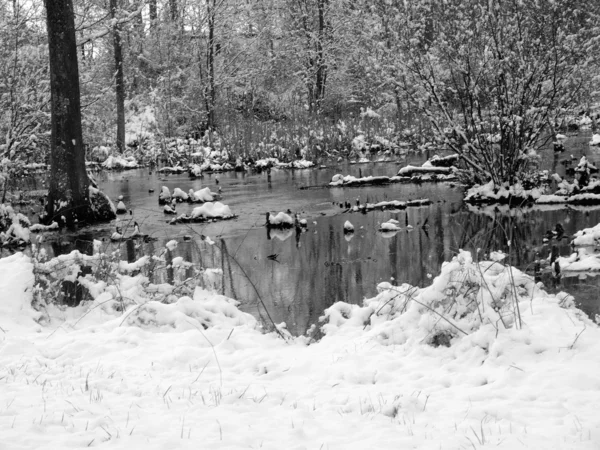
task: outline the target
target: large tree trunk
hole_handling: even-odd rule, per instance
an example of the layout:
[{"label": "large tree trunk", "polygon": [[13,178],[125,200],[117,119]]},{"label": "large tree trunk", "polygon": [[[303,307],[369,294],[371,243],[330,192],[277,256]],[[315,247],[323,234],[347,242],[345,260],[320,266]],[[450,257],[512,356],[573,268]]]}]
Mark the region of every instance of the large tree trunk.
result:
[{"label": "large tree trunk", "polygon": [[[113,31],[113,41],[115,68],[115,84],[117,115],[117,134],[116,145],[119,153],[123,153],[125,146],[125,92],[122,49],[121,34],[121,26],[116,22]],[[116,19],[117,12],[119,5],[117,0],[110,0],[110,11],[112,19]]]},{"label": "large tree trunk", "polygon": [[51,88],[51,140],[49,190],[44,221],[49,223],[55,220],[68,225],[95,221],[101,219],[110,219],[112,210],[106,204],[107,199],[103,198],[102,213],[90,203],[88,178],[85,165],[85,153],[83,145],[80,106],[80,95],[73,7],[72,0],[45,0],[47,15]]}]

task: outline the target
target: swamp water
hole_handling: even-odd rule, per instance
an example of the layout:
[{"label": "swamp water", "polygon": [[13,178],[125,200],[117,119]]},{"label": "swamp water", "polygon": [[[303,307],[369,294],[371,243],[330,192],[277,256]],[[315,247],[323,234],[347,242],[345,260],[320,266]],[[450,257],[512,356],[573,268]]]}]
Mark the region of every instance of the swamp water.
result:
[{"label": "swamp water", "polygon": [[[132,214],[118,220],[131,228],[134,220],[140,224],[141,231],[158,240],[134,247],[131,242],[122,244],[122,259],[134,260],[146,254],[151,254],[174,238],[179,244],[168,256],[180,256],[200,267],[221,269],[211,283],[218,291],[241,302],[241,308],[269,324],[269,316],[276,323],[285,322],[291,334],[303,334],[322,314],[324,309],[338,301],[357,303],[376,294],[376,285],[383,281],[425,286],[440,272],[440,265],[462,249],[469,250],[480,259],[494,249],[510,254],[506,262],[532,274],[535,258],[548,256],[552,245],[556,245],[561,255],[570,255],[569,241],[542,243],[543,235],[560,222],[568,235],[600,222],[600,207],[575,207],[553,206],[507,210],[493,207],[479,208],[462,204],[462,188],[445,183],[399,184],[353,188],[323,188],[335,173],[362,175],[394,175],[405,163],[420,164],[427,158],[423,155],[411,155],[396,163],[345,164],[331,168],[288,171],[273,169],[271,173],[239,173],[205,174],[203,178],[192,180],[186,174],[166,176],[146,169],[98,174],[99,187],[115,201],[120,194]],[[214,191],[222,187],[222,200],[239,217],[234,220],[205,224],[170,225],[157,201],[161,186],[190,190],[208,186]],[[573,294],[585,311],[592,316],[600,312],[600,277],[564,277],[556,286],[549,274],[542,278],[549,291],[565,291]],[[105,238],[108,248],[119,246],[108,242],[115,226],[106,224],[85,229],[84,235],[55,234],[47,237],[54,254],[89,248],[89,240]],[[565,168],[561,161],[586,154],[592,161],[600,162],[598,148],[588,147],[589,133],[567,140],[567,152],[557,155],[550,151],[542,157],[542,168],[564,173]],[[432,205],[397,211],[373,211],[366,214],[345,212],[340,203],[407,199],[430,198]],[[300,234],[294,230],[267,230],[264,226],[266,212],[285,211],[289,209],[308,220],[308,229]],[[403,230],[395,234],[383,234],[377,231],[380,224],[391,218],[399,220]],[[356,227],[353,235],[344,235],[343,224],[347,219]],[[155,282],[173,281],[173,270],[158,275]],[[194,206],[183,203],[177,206],[178,214],[191,211]],[[209,236],[215,244],[210,245],[204,236]]]}]

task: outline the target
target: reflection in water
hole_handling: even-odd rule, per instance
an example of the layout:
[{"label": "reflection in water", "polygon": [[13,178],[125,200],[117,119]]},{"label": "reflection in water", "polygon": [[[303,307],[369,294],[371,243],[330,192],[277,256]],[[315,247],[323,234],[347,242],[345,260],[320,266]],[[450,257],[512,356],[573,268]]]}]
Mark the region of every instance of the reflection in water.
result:
[{"label": "reflection in water", "polygon": [[[101,187],[114,200],[121,194],[134,215],[127,220],[137,220],[143,233],[152,235],[158,241],[141,244],[131,241],[121,244],[122,258],[131,262],[145,254],[163,254],[168,263],[179,255],[197,267],[219,269],[216,287],[223,293],[242,302],[243,309],[254,314],[265,322],[285,322],[292,333],[301,334],[323,314],[324,309],[339,301],[357,303],[376,294],[376,285],[383,281],[425,286],[439,273],[442,262],[449,260],[461,249],[470,250],[476,258],[483,259],[491,250],[501,250],[508,254],[508,262],[532,273],[534,260],[548,256],[554,245],[562,256],[571,252],[568,240],[543,242],[544,234],[560,222],[567,236],[578,230],[600,223],[600,208],[566,208],[562,206],[505,211],[494,207],[476,208],[462,205],[462,191],[447,184],[397,185],[344,189],[318,189],[298,190],[299,186],[323,185],[336,173],[358,175],[358,165],[320,170],[279,171],[257,174],[234,173],[218,174],[224,202],[239,216],[237,220],[210,224],[167,225],[155,193],[149,194],[149,187],[159,192],[161,186],[199,189],[205,186],[215,187],[215,177],[208,174],[202,179],[191,180],[184,175],[160,177],[145,170],[102,175]],[[428,206],[400,211],[376,211],[365,214],[342,213],[339,203],[354,203],[358,197],[362,201],[401,200],[428,198],[434,202]],[[600,277],[581,279],[572,277],[563,279],[557,289],[573,293],[588,313],[598,312]],[[115,226],[100,225],[86,230],[87,235],[70,236],[61,232],[51,243],[50,252],[61,254],[76,248],[85,253],[91,253],[91,238],[109,237]],[[265,212],[285,211],[289,208],[308,220],[308,230],[266,230],[263,226]],[[161,269],[157,263],[149,273],[153,282],[176,281],[196,276],[193,269]],[[548,155],[542,162],[564,171],[563,161],[573,153],[574,159],[597,150],[586,147],[568,149],[564,154]],[[399,167],[393,164],[369,164],[359,167],[363,175],[394,175]],[[392,218],[404,226],[400,232],[378,233],[380,224]],[[357,230],[351,235],[344,235],[343,223],[349,219]],[[216,280],[198,276],[198,284],[214,288]],[[174,251],[165,251],[165,243],[174,238],[179,241]],[[217,243],[211,246],[201,235],[209,236]],[[552,289],[549,276],[541,279]],[[419,163],[419,157],[410,157],[409,162]],[[183,213],[189,205],[182,204],[179,208]],[[191,241],[184,241],[184,235],[192,236]],[[600,155],[589,154],[595,162]],[[589,136],[580,138],[587,143]]]},{"label": "reflection in water", "polygon": [[[265,305],[276,322],[285,321],[291,332],[301,333],[318,320],[324,309],[339,301],[359,303],[366,297],[375,296],[377,283],[390,280],[421,286],[429,284],[429,275],[437,276],[443,261],[449,260],[460,249],[471,250],[476,257],[482,258],[492,250],[502,250],[508,254],[508,262],[532,273],[535,258],[548,256],[551,246],[543,243],[541,237],[550,223],[564,223],[568,234],[582,227],[581,222],[600,222],[600,213],[594,210],[588,215],[567,210],[541,212],[531,211],[509,216],[497,212],[492,216],[462,209],[452,214],[444,212],[443,206],[438,205],[395,213],[393,217],[403,223],[402,216],[411,224],[418,224],[428,217],[431,224],[428,231],[415,226],[413,231],[403,230],[385,239],[376,231],[380,223],[389,219],[390,213],[376,213],[351,217],[357,229],[351,241],[346,242],[342,227],[346,218],[341,215],[321,220],[306,233],[296,234],[302,245],[296,245],[296,239],[262,241],[252,232],[244,238],[229,240],[229,248],[237,248],[236,263],[225,277],[225,294],[242,300],[247,311],[259,312]],[[567,240],[554,243],[562,254],[569,254],[571,250]],[[278,254],[277,261],[269,260],[268,255]]]}]

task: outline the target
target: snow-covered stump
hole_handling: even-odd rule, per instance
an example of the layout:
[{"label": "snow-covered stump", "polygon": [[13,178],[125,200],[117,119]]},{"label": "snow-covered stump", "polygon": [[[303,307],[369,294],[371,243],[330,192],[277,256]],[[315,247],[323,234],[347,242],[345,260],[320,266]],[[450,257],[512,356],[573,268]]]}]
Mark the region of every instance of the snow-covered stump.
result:
[{"label": "snow-covered stump", "polygon": [[295,224],[294,218],[290,215],[284,212],[280,212],[273,216],[270,212],[266,212],[266,220],[265,225],[267,228],[282,229],[289,228],[293,228]]}]

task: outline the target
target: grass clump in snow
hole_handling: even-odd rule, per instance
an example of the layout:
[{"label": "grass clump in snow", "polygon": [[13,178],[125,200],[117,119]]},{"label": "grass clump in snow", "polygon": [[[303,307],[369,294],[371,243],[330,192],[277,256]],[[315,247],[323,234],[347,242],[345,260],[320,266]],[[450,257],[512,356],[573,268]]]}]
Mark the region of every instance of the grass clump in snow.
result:
[{"label": "grass clump in snow", "polygon": [[474,261],[470,252],[462,251],[450,261],[443,264],[441,273],[429,287],[420,288],[405,284],[394,286],[386,282],[378,284],[379,295],[366,301],[362,306],[339,302],[326,310],[318,330],[312,329],[314,339],[318,332],[325,334],[337,332],[341,326],[356,326],[371,330],[377,330],[377,338],[384,343],[402,344],[415,339],[433,346],[450,346],[453,340],[473,333],[484,326],[492,326],[498,334],[502,329],[522,327],[521,309],[536,296],[544,295],[540,284],[536,283],[534,278],[511,266],[502,262],[502,254],[494,251],[492,261]]}]

